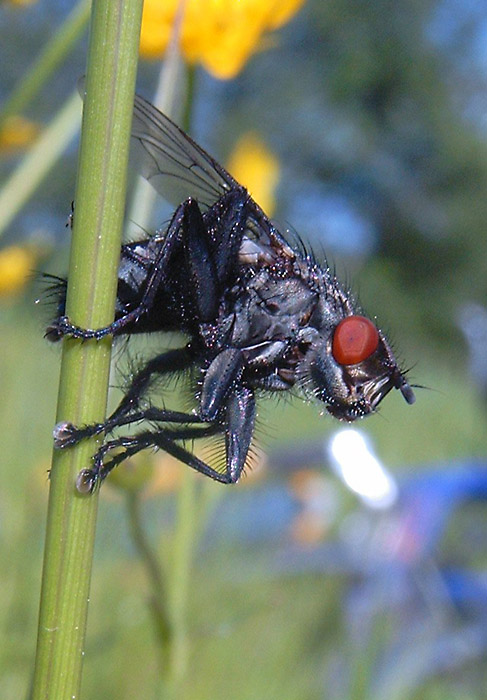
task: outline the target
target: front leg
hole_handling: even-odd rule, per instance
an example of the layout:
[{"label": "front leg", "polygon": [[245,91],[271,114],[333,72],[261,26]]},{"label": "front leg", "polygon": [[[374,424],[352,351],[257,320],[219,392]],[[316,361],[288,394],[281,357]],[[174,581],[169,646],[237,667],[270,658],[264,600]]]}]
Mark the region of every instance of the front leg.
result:
[{"label": "front leg", "polygon": [[244,354],[242,350],[235,348],[228,348],[217,355],[208,368],[205,374],[200,398],[200,415],[206,421],[221,421],[224,430],[226,446],[226,477],[229,483],[235,483],[239,478],[244,468],[254,431],[256,410],[254,391],[241,382],[244,368]]},{"label": "front leg", "polygon": [[227,402],[225,420],[226,460],[226,474],[229,479],[229,483],[236,483],[244,469],[254,432],[256,412],[256,406],[254,392],[248,387],[241,386],[236,388]]},{"label": "front leg", "polygon": [[[171,263],[175,255],[181,252],[187,232],[188,216],[196,204],[193,200],[189,199],[181,204],[176,210],[166,233],[153,255],[153,260],[146,261],[147,269],[144,282],[141,286],[140,296],[134,308],[122,315],[106,327],[95,329],[84,329],[72,323],[66,315],[61,316],[47,329],[46,336],[57,341],[64,336],[68,336],[85,340],[92,339],[98,340],[110,334],[117,335],[125,332],[153,308],[154,301],[160,289],[167,285],[171,270]],[[184,275],[188,273],[183,269],[180,274]]]}]

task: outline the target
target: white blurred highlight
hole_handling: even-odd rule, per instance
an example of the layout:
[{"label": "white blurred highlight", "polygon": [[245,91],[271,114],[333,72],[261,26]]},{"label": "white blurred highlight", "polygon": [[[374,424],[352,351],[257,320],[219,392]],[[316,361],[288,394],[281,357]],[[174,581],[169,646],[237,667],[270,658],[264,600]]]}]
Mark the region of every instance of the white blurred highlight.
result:
[{"label": "white blurred highlight", "polygon": [[375,509],[385,509],[390,507],[396,502],[398,495],[397,485],[391,474],[383,466],[375,455],[369,441],[361,431],[350,428],[346,428],[335,433],[328,443],[327,449],[332,468],[342,481],[368,506]]}]

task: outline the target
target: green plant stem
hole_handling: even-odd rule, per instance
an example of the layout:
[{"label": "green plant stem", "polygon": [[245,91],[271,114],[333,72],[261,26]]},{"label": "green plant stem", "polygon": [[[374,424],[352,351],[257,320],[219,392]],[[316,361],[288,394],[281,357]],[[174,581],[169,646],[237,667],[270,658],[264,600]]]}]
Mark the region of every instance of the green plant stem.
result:
[{"label": "green plant stem", "polygon": [[80,0],[62,24],[54,36],[48,43],[31,68],[11,93],[0,110],[0,130],[8,117],[20,113],[31,100],[37,95],[51,75],[63,62],[68,53],[84,31],[89,20],[91,4],[89,0]]},{"label": "green plant stem", "polygon": [[[69,273],[67,313],[73,322],[84,327],[100,327],[109,323],[113,317],[126,184],[126,173],[142,5],[142,0],[93,0],[86,84],[87,95],[84,109],[76,194],[76,207]],[[74,448],[54,454],[52,466],[36,660],[33,688],[33,700],[75,698],[79,696],[97,508],[97,495],[83,498],[75,489],[76,474],[90,463],[96,441],[87,441]],[[80,424],[102,420],[105,414],[110,357],[111,340],[107,338],[99,342],[65,339],[63,349],[57,420],[68,420]]]}]

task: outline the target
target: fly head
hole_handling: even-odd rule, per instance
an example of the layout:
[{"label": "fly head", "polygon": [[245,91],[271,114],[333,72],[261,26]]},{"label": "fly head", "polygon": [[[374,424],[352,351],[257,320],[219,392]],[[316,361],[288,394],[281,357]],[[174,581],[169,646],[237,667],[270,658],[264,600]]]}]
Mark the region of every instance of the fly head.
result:
[{"label": "fly head", "polygon": [[299,371],[302,385],[307,393],[325,403],[327,411],[338,419],[350,422],[374,412],[384,397],[393,389],[399,389],[407,402],[411,405],[415,400],[414,393],[407,381],[404,373],[400,369],[389,344],[383,334],[372,321],[363,316],[351,313],[340,319],[329,313],[320,328],[313,329],[309,335],[309,344]]}]

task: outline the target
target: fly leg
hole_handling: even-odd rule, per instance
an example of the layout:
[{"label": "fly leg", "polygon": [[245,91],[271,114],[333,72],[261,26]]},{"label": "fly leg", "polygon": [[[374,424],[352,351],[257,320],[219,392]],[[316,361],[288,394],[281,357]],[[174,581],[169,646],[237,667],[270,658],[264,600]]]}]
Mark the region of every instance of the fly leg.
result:
[{"label": "fly leg", "polygon": [[[183,370],[189,367],[192,361],[191,356],[187,348],[182,348],[163,353],[148,361],[133,378],[126,392],[115,411],[102,423],[93,423],[79,428],[68,422],[62,422],[54,428],[54,439],[56,448],[63,448],[73,446],[82,440],[99,434],[112,432],[117,427],[142,420],[141,412],[137,411],[140,401],[149,386],[154,375],[162,375]],[[167,422],[172,422],[171,416],[185,416],[187,421],[177,420],[177,422],[197,422],[198,418],[190,414],[181,414],[171,411],[167,411],[167,417],[158,419]]]},{"label": "fly leg", "polygon": [[123,416],[119,416],[116,423],[110,423],[110,419],[103,423],[95,423],[79,428],[68,422],[61,422],[56,425],[53,432],[54,438],[54,447],[57,449],[62,449],[76,445],[81,441],[99,434],[103,432],[105,433],[112,432],[115,428],[143,421],[151,421],[172,424],[200,424],[204,421],[196,415],[163,409],[158,409],[154,407],[133,411]]},{"label": "fly leg", "polygon": [[[190,284],[195,282],[195,275],[199,284],[194,294],[201,305],[210,299],[214,309],[216,303],[214,290],[211,289],[211,281],[213,272],[207,232],[204,228],[200,211],[196,201],[190,198],[178,207],[172,219],[166,234],[150,265],[144,284],[144,290],[136,306],[107,326],[99,329],[84,329],[71,323],[67,316],[60,316],[47,330],[47,336],[57,339],[65,335],[85,340],[92,339],[98,340],[110,334],[117,335],[127,331],[127,327],[133,326],[141,317],[152,309],[157,293],[167,282],[172,258],[184,244],[189,265]],[[206,244],[207,254],[201,252]],[[193,253],[195,242],[199,244]],[[185,275],[186,271],[182,269],[181,276]],[[190,241],[191,245],[185,243],[185,239]],[[196,231],[191,229],[196,226]]]},{"label": "fly leg", "polygon": [[[93,493],[113,469],[128,458],[147,448],[153,447],[161,449],[200,473],[224,484],[235,483],[241,475],[253,430],[253,418],[255,414],[255,403],[246,390],[242,392],[235,392],[235,398],[230,402],[225,426],[227,446],[227,463],[225,472],[221,472],[204,462],[178,442],[212,436],[221,432],[222,426],[218,422],[199,427],[186,425],[180,429],[162,429],[155,431],[145,431],[131,437],[121,437],[105,443],[94,456],[94,466],[90,469],[85,469],[80,472],[77,479],[77,489],[83,493]],[[105,462],[105,457],[110,451],[121,448],[123,450]],[[243,427],[243,440],[240,432]],[[252,421],[247,420],[252,415]]]},{"label": "fly leg", "polygon": [[217,421],[221,423],[225,435],[226,449],[226,465],[225,474],[209,475],[225,483],[233,483],[237,482],[245,466],[255,427],[256,407],[254,391],[245,378],[245,370],[251,370],[251,376],[257,385],[262,379],[256,373],[264,368],[269,375],[272,363],[284,356],[287,346],[286,342],[277,340],[246,348],[226,348],[215,357],[205,372],[201,389],[199,413],[202,420],[212,422]]},{"label": "fly leg", "polygon": [[[188,425],[178,429],[160,429],[156,431],[145,431],[131,437],[121,437],[105,443],[94,456],[94,466],[90,469],[85,469],[80,472],[77,479],[77,489],[83,493],[92,493],[97,488],[113,469],[128,458],[147,448],[153,447],[161,449],[197,471],[218,481],[225,483],[229,483],[227,476],[219,472],[194,455],[182,445],[178,444],[179,441],[193,440],[214,435],[221,431],[221,426],[216,423],[197,428]],[[105,462],[105,457],[110,451],[121,448],[123,450]]]},{"label": "fly leg", "polygon": [[[122,437],[106,442],[94,456],[94,467],[82,470],[78,476],[77,483],[78,490],[84,493],[92,493],[116,466],[140,451],[151,447],[161,449],[200,473],[222,483],[228,484],[237,482],[244,468],[253,433],[255,418],[255,402],[253,392],[245,387],[234,391],[228,402],[223,423],[216,422],[199,425],[189,425],[189,422],[198,423],[198,417],[153,409],[133,414],[133,420],[169,421],[173,424],[177,422],[186,423],[180,428],[160,429],[156,431],[147,430],[131,437]],[[177,442],[213,436],[225,430],[226,450],[226,467],[224,472],[219,472]],[[105,462],[106,457],[113,449],[123,449]]]},{"label": "fly leg", "polygon": [[254,393],[252,389],[242,384],[242,375],[244,367],[244,356],[242,350],[235,348],[228,348],[217,355],[206,371],[201,392],[200,403],[200,416],[206,421],[219,421],[224,429],[226,448],[226,469],[224,475],[217,472],[209,475],[214,478],[225,483],[235,483],[239,478],[244,468],[254,431],[256,410]]},{"label": "fly leg", "polygon": [[[107,326],[97,329],[85,329],[72,323],[66,315],[61,315],[47,328],[46,337],[54,342],[66,335],[85,340],[132,332],[139,319],[151,311],[158,293],[167,286],[170,274],[175,274],[170,265],[175,255],[184,251],[182,266],[178,277],[184,282],[187,278],[189,291],[192,298],[194,316],[201,322],[214,320],[222,290],[229,284],[236,267],[246,219],[250,212],[247,198],[242,197],[243,189],[225,194],[219,202],[217,208],[202,215],[196,200],[189,198],[177,208],[164,237],[155,241],[157,248],[152,250],[149,258],[139,259],[132,245],[125,246],[125,255],[135,268],[140,266],[144,273],[143,290],[140,294],[138,289],[133,290],[136,302],[134,308],[124,313]],[[162,326],[156,330],[166,330]]]},{"label": "fly leg", "polygon": [[[244,468],[254,433],[256,413],[256,404],[253,386],[260,386],[264,377],[278,377],[271,368],[275,362],[284,356],[287,348],[287,342],[277,340],[246,348],[228,348],[219,353],[210,364],[204,376],[200,399],[200,415],[204,421],[220,421],[225,435],[226,447],[226,472],[217,476],[209,475],[225,483],[233,483],[237,482]],[[279,377],[279,389],[285,381]],[[250,377],[246,380],[245,373],[251,371]]]},{"label": "fly leg", "polygon": [[166,374],[182,371],[189,368],[193,362],[193,358],[188,348],[186,347],[165,352],[148,361],[133,377],[123,397],[118,406],[104,424],[110,430],[117,426],[120,418],[139,406],[140,401],[149,387],[154,375],[162,376]]},{"label": "fly leg", "polygon": [[[232,384],[230,393],[225,396],[225,400],[215,412],[215,419],[210,421],[199,416],[154,408],[129,411],[124,415],[119,414],[114,428],[144,420],[164,424],[171,424],[171,428],[161,427],[155,431],[148,430],[131,437],[124,436],[107,442],[101,446],[94,457],[94,466],[90,469],[82,470],[78,476],[77,489],[84,493],[92,493],[116,466],[131,456],[146,448],[155,447],[165,451],[197,471],[221,483],[236,483],[244,468],[253,435],[255,420],[255,399],[253,391],[247,387]],[[224,472],[219,471],[194,455],[178,442],[211,436],[222,432],[225,434],[226,454],[226,466]],[[65,424],[59,425],[55,443],[58,448],[70,446],[82,439],[106,430],[109,421],[105,424],[96,424],[83,429],[78,429]],[[212,389],[207,387],[206,392],[214,391],[222,397],[224,393],[220,387]],[[122,448],[122,451],[105,461],[106,456],[114,450]],[[225,357],[216,364],[221,370],[224,358],[228,364],[229,358]]]},{"label": "fly leg", "polygon": [[[81,471],[77,483],[79,491],[92,493],[115,467],[129,457],[146,448],[155,447],[165,451],[197,471],[221,483],[236,483],[244,468],[254,431],[256,410],[253,390],[239,384],[241,352],[231,348],[217,356],[207,371],[201,396],[206,408],[200,410],[200,416],[185,414],[152,408],[129,412],[124,416],[120,415],[117,420],[117,426],[145,420],[157,423],[172,423],[171,428],[161,427],[157,431],[148,430],[131,437],[122,437],[106,442],[94,456],[94,467]],[[218,471],[194,455],[178,442],[221,434],[225,434],[226,454],[225,472]],[[112,451],[121,447],[122,451],[105,461],[106,456]],[[219,373],[221,380],[220,384],[216,378]],[[174,427],[178,422],[182,427]]]},{"label": "fly leg", "polygon": [[250,388],[242,386],[236,388],[227,401],[225,416],[226,462],[225,483],[236,483],[241,475],[245,465],[253,436],[255,425],[256,409],[254,392]]}]

